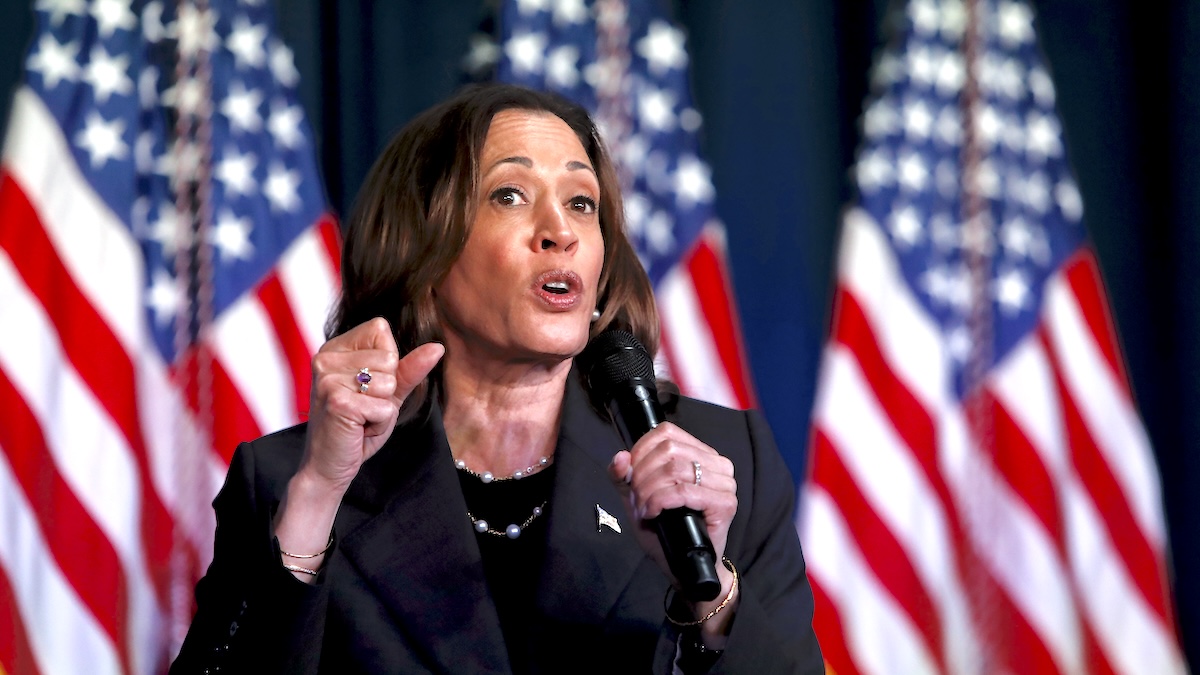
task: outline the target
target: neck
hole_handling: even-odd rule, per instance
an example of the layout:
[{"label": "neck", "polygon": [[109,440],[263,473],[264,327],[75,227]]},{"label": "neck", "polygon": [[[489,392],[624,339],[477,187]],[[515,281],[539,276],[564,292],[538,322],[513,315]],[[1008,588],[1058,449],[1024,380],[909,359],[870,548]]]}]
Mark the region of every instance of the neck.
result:
[{"label": "neck", "polygon": [[476,472],[491,472],[496,475],[510,475],[515,471],[536,464],[542,456],[552,456],[556,445],[565,387],[571,364],[570,359],[553,364],[509,364],[487,367],[448,357],[444,362],[443,387],[445,402],[443,418],[448,440],[454,456]]}]

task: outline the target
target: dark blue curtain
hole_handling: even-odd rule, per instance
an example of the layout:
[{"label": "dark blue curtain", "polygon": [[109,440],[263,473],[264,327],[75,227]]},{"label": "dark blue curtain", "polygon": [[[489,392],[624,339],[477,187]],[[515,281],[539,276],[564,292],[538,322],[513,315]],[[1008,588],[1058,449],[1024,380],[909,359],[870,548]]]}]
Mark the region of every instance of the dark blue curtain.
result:
[{"label": "dark blue curtain", "polygon": [[[1196,520],[1200,507],[1200,353],[1190,345],[1200,329],[1200,276],[1189,269],[1200,247],[1200,3],[1183,0],[1161,3],[1114,0],[1035,0],[1040,38],[1058,87],[1060,113],[1137,397],[1161,467],[1172,546],[1178,609],[1190,662],[1200,667],[1200,550]],[[827,325],[839,210],[850,196],[847,176],[857,139],[857,116],[867,91],[867,71],[888,11],[887,0],[676,0],[675,17],[688,28],[695,94],[706,121],[705,150],[714,169],[719,211],[728,228],[731,263],[758,395],[794,475],[800,479],[819,354]],[[447,95],[462,81],[461,65],[470,37],[488,15],[490,3],[477,0],[336,2],[332,0],[277,0],[282,32],[296,53],[307,111],[320,139],[322,165],[330,201],[337,212],[345,214],[366,171],[391,134],[416,113]],[[0,93],[8,94],[18,75],[32,22],[28,6],[10,1],[0,11]]]}]

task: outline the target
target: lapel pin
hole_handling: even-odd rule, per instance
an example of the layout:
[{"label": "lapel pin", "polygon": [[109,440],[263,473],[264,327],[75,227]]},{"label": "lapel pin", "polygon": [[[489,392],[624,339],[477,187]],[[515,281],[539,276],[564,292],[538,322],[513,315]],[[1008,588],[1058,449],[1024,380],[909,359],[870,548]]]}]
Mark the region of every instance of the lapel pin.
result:
[{"label": "lapel pin", "polygon": [[604,526],[607,526],[618,534],[622,532],[621,527],[617,519],[609,513],[598,504],[596,504],[597,522],[597,531],[601,532]]}]

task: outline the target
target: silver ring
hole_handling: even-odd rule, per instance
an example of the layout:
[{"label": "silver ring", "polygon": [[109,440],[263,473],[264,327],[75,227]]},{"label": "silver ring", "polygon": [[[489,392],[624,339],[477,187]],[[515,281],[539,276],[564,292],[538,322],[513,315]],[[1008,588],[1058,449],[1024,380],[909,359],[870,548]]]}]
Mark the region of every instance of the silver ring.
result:
[{"label": "silver ring", "polygon": [[694,483],[697,487],[701,485],[702,473],[701,464],[697,461],[693,461],[694,475]]},{"label": "silver ring", "polygon": [[368,392],[369,384],[372,378],[367,367],[362,367],[355,378],[359,385],[358,392],[364,394]]}]

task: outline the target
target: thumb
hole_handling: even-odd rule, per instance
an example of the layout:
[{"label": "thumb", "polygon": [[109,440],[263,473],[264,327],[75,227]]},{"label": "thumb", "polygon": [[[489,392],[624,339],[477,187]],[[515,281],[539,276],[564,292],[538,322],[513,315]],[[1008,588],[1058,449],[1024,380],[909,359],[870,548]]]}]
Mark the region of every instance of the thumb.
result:
[{"label": "thumb", "polygon": [[439,343],[431,342],[416,347],[400,360],[395,370],[396,386],[393,396],[399,406],[420,383],[424,380],[445,354],[445,346]]}]

